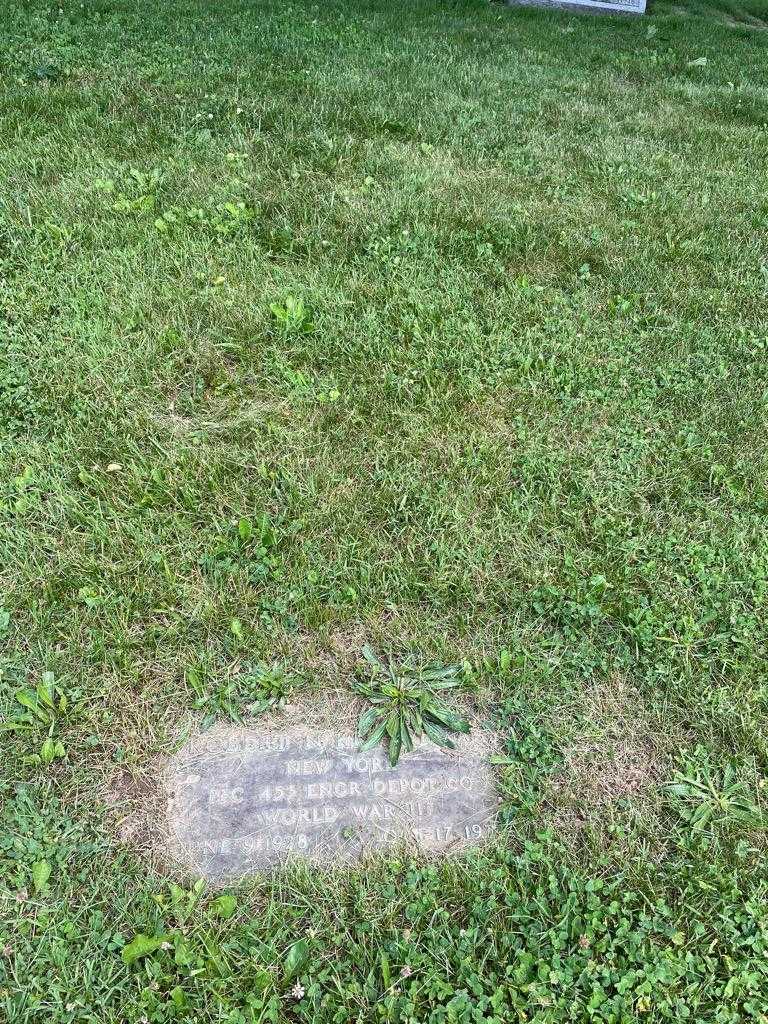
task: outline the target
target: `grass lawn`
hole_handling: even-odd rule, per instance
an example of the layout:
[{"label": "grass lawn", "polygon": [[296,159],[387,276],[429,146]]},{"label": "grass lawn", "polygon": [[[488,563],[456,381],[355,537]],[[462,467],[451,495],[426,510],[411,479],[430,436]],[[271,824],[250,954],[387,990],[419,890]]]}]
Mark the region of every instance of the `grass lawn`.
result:
[{"label": "grass lawn", "polygon": [[[768,1021],[768,674],[768,16],[764,0],[657,0],[646,18],[598,18],[461,0],[218,0],[0,1],[0,716],[11,729],[0,733],[0,1020],[23,1022],[286,1024],[472,1024]],[[363,648],[464,666],[472,713],[501,732],[502,830],[493,845],[441,864],[393,854],[351,871],[285,870],[224,891],[202,890],[157,854],[151,830],[161,763],[189,727],[243,713],[260,693],[253,670],[269,664],[309,725],[322,708],[353,709],[350,681]]]}]

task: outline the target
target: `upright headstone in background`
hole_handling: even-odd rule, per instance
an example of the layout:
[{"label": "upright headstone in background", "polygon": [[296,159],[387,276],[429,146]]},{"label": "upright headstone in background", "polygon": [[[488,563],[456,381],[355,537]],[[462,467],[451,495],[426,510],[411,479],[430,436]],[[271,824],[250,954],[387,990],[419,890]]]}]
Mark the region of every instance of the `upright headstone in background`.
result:
[{"label": "upright headstone in background", "polygon": [[278,730],[240,728],[208,733],[187,744],[169,763],[167,776],[169,837],[172,855],[197,874],[212,880],[237,879],[297,856],[324,865],[350,861],[367,852],[402,842],[428,852],[444,853],[483,841],[495,827],[498,798],[482,733],[476,730],[471,737],[462,737],[454,752],[427,745],[403,757],[393,769],[381,747],[361,753],[356,739],[328,731],[290,728]]},{"label": "upright headstone in background", "polygon": [[596,13],[643,14],[646,10],[646,0],[508,0],[509,4],[515,6],[540,6],[568,10],[579,13]]}]

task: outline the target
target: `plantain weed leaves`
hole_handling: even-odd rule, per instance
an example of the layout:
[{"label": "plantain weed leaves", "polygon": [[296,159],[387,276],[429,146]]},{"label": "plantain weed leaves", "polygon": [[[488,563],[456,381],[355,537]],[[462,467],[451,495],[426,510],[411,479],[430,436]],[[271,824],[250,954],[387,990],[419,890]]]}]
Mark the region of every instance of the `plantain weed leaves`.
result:
[{"label": "plantain weed leaves", "polygon": [[287,952],[283,967],[284,978],[286,982],[290,981],[302,970],[308,958],[309,948],[306,940],[300,939],[293,944]]},{"label": "plantain weed leaves", "polygon": [[454,746],[450,733],[467,733],[471,730],[468,721],[445,706],[439,696],[442,692],[463,687],[465,680],[462,666],[448,666],[430,665],[419,667],[411,657],[399,663],[379,659],[369,646],[362,649],[365,666],[363,677],[353,684],[353,690],[370,704],[361,714],[357,730],[362,752],[383,743],[387,744],[390,764],[396,766],[402,753],[414,750],[415,741],[423,736],[440,747],[450,748]]},{"label": "plantain weed leaves", "polygon": [[705,832],[716,824],[731,824],[737,820],[749,822],[756,826],[763,826],[764,817],[759,807],[751,797],[746,785],[737,776],[733,765],[727,765],[723,773],[717,774],[706,761],[703,765],[688,765],[688,772],[678,772],[672,782],[667,784],[667,789],[676,800],[678,810],[682,818],[688,822],[693,832]]},{"label": "plantain weed leaves", "polygon": [[43,672],[40,680],[35,688],[19,689],[14,695],[16,703],[19,707],[14,716],[0,723],[0,732],[12,732],[18,734],[29,734],[33,741],[38,742],[41,735],[45,737],[39,749],[25,758],[26,763],[47,766],[57,759],[65,757],[66,752],[59,733],[69,708],[69,700],[59,683],[55,682],[54,673]]}]

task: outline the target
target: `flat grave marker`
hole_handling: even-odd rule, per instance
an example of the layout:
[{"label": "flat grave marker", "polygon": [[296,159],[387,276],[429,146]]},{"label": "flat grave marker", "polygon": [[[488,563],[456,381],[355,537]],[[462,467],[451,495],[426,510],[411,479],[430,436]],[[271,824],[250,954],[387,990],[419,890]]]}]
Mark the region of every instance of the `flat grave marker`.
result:
[{"label": "flat grave marker", "polygon": [[647,0],[507,0],[511,6],[526,6],[549,7],[571,11],[575,13],[606,13],[640,15],[646,12]]},{"label": "flat grave marker", "polygon": [[354,861],[367,852],[402,842],[429,852],[446,853],[484,840],[494,830],[498,796],[481,734],[461,738],[456,751],[445,751],[427,744],[404,756],[392,769],[382,748],[359,752],[359,740],[330,731],[289,728],[283,730],[242,728],[213,731],[188,742],[169,762],[166,778],[169,840],[174,857],[201,876],[214,880],[242,878],[295,857],[325,864]]}]

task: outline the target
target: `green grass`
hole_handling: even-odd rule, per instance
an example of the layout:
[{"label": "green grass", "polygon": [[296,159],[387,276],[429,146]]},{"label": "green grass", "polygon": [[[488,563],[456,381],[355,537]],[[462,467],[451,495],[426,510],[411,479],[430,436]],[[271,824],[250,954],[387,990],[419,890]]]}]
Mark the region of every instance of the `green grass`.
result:
[{"label": "green grass", "polygon": [[[0,1015],[10,1022],[507,1024],[511,1022],[764,1021],[768,996],[764,783],[768,769],[768,450],[765,441],[768,406],[768,17],[762,0],[656,2],[645,19],[598,18],[449,0],[302,3],[105,0],[49,6],[0,0],[0,718],[18,720],[16,693],[51,672],[68,702],[32,731],[0,734]],[[493,848],[441,865],[393,855],[330,877],[296,868],[233,890],[235,904],[170,888],[194,882],[144,857],[104,799],[121,779],[151,801],[156,766],[188,722],[232,709],[261,665],[312,691],[347,685],[364,644],[393,657],[466,665],[477,683],[478,706],[504,735],[502,834]],[[130,964],[121,952],[139,933],[159,939]],[[33,760],[50,730],[66,755]]]}]

